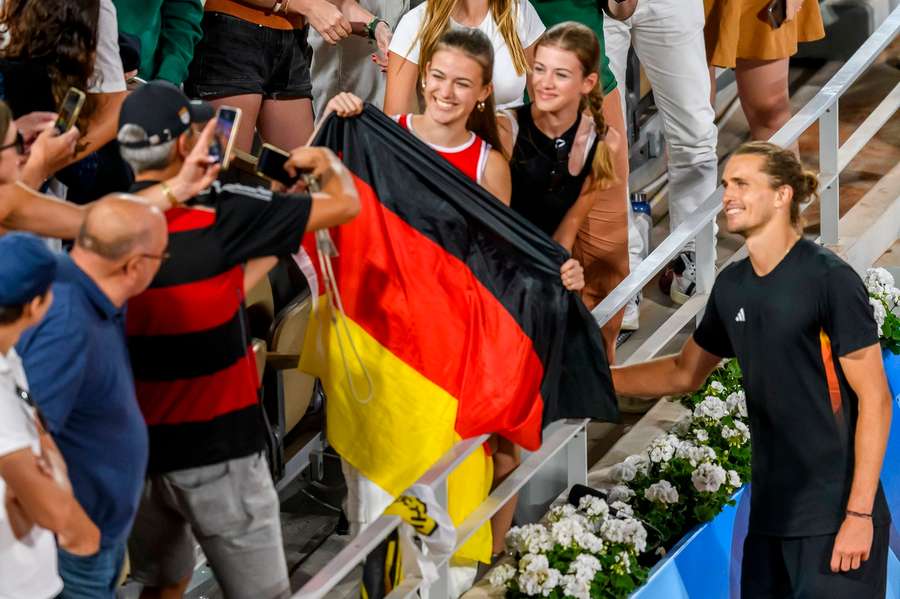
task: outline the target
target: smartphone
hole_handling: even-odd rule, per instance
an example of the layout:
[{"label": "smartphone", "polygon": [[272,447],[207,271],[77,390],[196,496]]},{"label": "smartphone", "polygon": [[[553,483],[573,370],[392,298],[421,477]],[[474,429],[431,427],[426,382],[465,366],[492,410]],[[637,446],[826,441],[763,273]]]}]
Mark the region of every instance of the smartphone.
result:
[{"label": "smartphone", "polygon": [[787,18],[787,0],[773,0],[767,5],[766,12],[766,17],[769,24],[774,30],[780,28]]},{"label": "smartphone", "polygon": [[70,86],[62,102],[58,112],[58,117],[55,124],[57,131],[61,134],[66,132],[74,125],[77,120],[85,100],[85,92]]},{"label": "smartphone", "polygon": [[234,142],[240,121],[241,114],[241,110],[238,108],[222,106],[217,109],[215,117],[216,121],[214,133],[209,149],[209,155],[213,157],[217,162],[221,164],[223,170],[227,169],[229,165]]},{"label": "smartphone", "polygon": [[257,174],[270,180],[278,181],[288,187],[292,186],[299,178],[299,173],[296,177],[291,177],[288,172],[284,170],[284,165],[290,156],[288,152],[269,144],[263,144],[257,160],[256,170]]}]

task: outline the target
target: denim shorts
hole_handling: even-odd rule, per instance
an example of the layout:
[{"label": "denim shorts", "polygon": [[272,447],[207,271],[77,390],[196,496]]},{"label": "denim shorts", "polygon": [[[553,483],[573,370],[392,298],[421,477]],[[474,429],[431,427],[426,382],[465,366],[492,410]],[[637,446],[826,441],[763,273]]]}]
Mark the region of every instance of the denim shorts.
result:
[{"label": "denim shorts", "polygon": [[188,95],[206,100],[245,94],[261,95],[266,99],[278,100],[312,98],[312,90],[310,70],[312,51],[307,41],[308,26],[292,30],[281,30],[258,25],[223,13],[205,12],[203,19],[203,37],[196,47],[185,86]]},{"label": "denim shorts", "polygon": [[58,570],[64,584],[63,592],[56,599],[115,599],[117,584],[125,561],[126,545],[123,540],[113,546],[101,548],[96,554],[89,556],[75,556],[61,549],[58,550]]}]

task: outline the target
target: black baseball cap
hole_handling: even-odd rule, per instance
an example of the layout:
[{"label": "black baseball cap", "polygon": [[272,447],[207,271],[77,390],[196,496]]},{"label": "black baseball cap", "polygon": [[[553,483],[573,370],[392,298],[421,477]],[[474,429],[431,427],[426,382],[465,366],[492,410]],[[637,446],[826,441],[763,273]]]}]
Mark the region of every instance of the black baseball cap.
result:
[{"label": "black baseball cap", "polygon": [[167,81],[155,80],[139,87],[129,94],[122,105],[119,120],[119,131],[125,124],[134,124],[146,131],[147,139],[124,143],[120,141],[121,146],[131,148],[149,147],[173,140],[187,130],[191,123],[205,123],[215,116],[213,106],[200,100],[190,101],[179,88]]}]

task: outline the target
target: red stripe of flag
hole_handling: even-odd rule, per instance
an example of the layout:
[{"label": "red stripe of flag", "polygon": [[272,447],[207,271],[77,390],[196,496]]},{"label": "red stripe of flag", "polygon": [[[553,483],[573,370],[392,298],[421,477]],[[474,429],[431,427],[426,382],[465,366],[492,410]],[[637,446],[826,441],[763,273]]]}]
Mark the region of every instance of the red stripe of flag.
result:
[{"label": "red stripe of flag", "polygon": [[361,216],[331,232],[341,254],[333,263],[346,314],[388,350],[459,400],[456,431],[464,438],[495,431],[527,449],[539,448],[543,405],[540,390],[544,369],[530,339],[502,304],[461,261],[381,204],[372,188],[354,176],[361,200]]}]

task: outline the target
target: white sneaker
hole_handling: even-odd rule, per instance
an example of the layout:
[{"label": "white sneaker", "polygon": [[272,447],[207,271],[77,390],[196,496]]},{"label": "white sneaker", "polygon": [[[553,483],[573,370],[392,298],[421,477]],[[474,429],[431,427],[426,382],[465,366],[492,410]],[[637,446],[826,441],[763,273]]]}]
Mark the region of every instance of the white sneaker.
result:
[{"label": "white sneaker", "polygon": [[672,301],[680,305],[685,303],[694,293],[696,286],[696,271],[695,254],[692,252],[686,252],[681,254],[673,261],[672,268],[674,277],[673,278],[669,294]]},{"label": "white sneaker", "polygon": [[624,311],[624,315],[621,327],[621,331],[635,331],[639,329],[639,305],[641,301],[641,293],[637,293],[626,305]]}]

